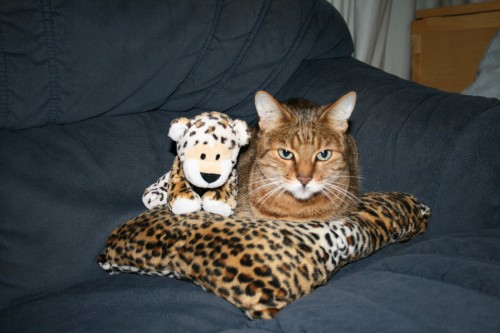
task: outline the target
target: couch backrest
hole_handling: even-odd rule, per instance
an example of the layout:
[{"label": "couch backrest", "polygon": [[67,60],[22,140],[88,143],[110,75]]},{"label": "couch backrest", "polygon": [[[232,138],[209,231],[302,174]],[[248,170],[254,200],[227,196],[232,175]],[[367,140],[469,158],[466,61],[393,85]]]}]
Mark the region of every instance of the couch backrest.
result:
[{"label": "couch backrest", "polygon": [[252,101],[255,90],[263,89],[276,93],[305,59],[347,57],[353,52],[350,35],[342,18],[328,3],[315,0],[146,0],[142,1],[118,0],[95,1],[87,0],[0,0],[0,309],[27,296],[58,290],[107,275],[96,264],[95,259],[112,229],[145,209],[140,198],[144,189],[167,171],[173,158],[167,131],[171,119],[184,115],[190,116],[202,110],[227,111],[232,116],[257,118]]},{"label": "couch backrest", "polygon": [[3,0],[0,13],[0,128],[20,129],[51,124],[63,124],[105,115],[122,115],[161,109],[172,111],[183,111],[192,109],[225,111],[240,107],[243,101],[249,101],[256,89],[278,90],[304,59],[314,57],[347,57],[352,53],[352,42],[344,21],[336,11],[324,1],[296,0],[292,4],[286,0],[266,1],[164,0],[128,1],[47,0],[35,1]]}]

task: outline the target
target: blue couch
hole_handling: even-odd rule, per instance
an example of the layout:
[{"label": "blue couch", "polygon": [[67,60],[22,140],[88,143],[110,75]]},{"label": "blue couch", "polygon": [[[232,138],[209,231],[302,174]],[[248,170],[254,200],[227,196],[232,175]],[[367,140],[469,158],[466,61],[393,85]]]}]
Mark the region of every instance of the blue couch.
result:
[{"label": "blue couch", "polygon": [[[99,1],[77,0],[0,0],[0,332],[6,332],[348,332],[500,332],[500,100],[442,92],[405,81],[353,59],[351,37],[341,16],[327,2],[307,0]],[[190,283],[173,279],[126,274],[109,276],[94,262],[112,229],[145,210],[141,201],[142,191],[169,168],[175,152],[166,134],[171,119],[213,109],[256,124],[252,95],[261,88],[280,98],[301,97],[328,104],[350,90],[358,91],[358,103],[352,117],[351,130],[359,145],[362,169],[362,190],[393,190],[411,192],[434,210],[427,233],[409,242],[390,246],[363,260],[347,265],[324,286],[285,308],[273,320],[249,321],[238,308]]]}]

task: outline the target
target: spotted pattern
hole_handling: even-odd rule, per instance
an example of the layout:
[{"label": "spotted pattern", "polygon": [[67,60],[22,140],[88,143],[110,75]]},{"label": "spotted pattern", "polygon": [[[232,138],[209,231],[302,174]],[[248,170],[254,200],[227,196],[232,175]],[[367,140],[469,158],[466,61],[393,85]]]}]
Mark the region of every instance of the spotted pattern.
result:
[{"label": "spotted pattern", "polygon": [[272,318],[281,309],[291,302],[309,293],[315,288],[326,283],[335,272],[346,264],[366,256],[391,243],[407,241],[425,231],[430,210],[411,195],[397,192],[372,192],[361,196],[358,209],[346,217],[328,222],[313,222],[301,223],[271,220],[226,217],[202,212],[185,215],[172,215],[165,206],[159,206],[128,221],[114,230],[109,237],[104,252],[97,258],[101,267],[110,273],[124,272],[175,277],[188,280],[225,299],[241,309],[252,319]]},{"label": "spotted pattern", "polygon": [[[205,210],[227,216],[233,214],[237,204],[237,175],[235,170],[230,170],[235,166],[240,148],[247,143],[250,134],[246,124],[240,120],[233,120],[225,114],[213,111],[202,113],[191,119],[183,118],[174,119],[171,124],[171,128],[178,124],[184,129],[180,138],[176,138],[177,153],[170,171],[161,177],[154,183],[145,189],[142,200],[146,207],[150,209],[156,206],[167,204],[170,209],[175,212],[174,206],[183,207],[190,212],[199,210],[202,206]],[[214,163],[218,163],[220,168],[227,170],[221,174],[212,175],[227,180],[223,185],[209,189],[194,186],[188,181],[183,166],[186,150],[202,146],[208,151],[213,151],[215,145],[227,155],[227,164],[219,154]],[[202,163],[203,156],[198,163]]]}]

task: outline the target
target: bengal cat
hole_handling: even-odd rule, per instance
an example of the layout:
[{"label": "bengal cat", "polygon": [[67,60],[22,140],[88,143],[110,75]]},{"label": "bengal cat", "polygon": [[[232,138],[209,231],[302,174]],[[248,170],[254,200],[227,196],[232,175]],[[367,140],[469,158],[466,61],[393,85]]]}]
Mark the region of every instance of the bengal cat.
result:
[{"label": "bengal cat", "polygon": [[300,222],[307,221],[326,221],[345,215],[357,207],[359,194],[359,180],[358,151],[353,137],[347,133],[348,121],[356,102],[356,93],[350,92],[332,104],[321,106],[305,99],[296,99],[280,103],[269,94],[260,90],[255,97],[255,104],[259,118],[259,125],[252,134],[251,144],[240,156],[237,166],[239,177],[238,205],[236,209],[236,216],[285,220]]}]

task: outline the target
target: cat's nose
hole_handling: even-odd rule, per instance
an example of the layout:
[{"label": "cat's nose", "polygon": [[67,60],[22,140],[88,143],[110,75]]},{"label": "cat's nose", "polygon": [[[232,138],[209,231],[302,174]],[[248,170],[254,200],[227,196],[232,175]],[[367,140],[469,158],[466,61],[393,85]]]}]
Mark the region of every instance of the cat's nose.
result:
[{"label": "cat's nose", "polygon": [[312,177],[310,176],[304,176],[300,175],[298,176],[297,177],[297,178],[299,181],[304,187],[311,181]]}]

